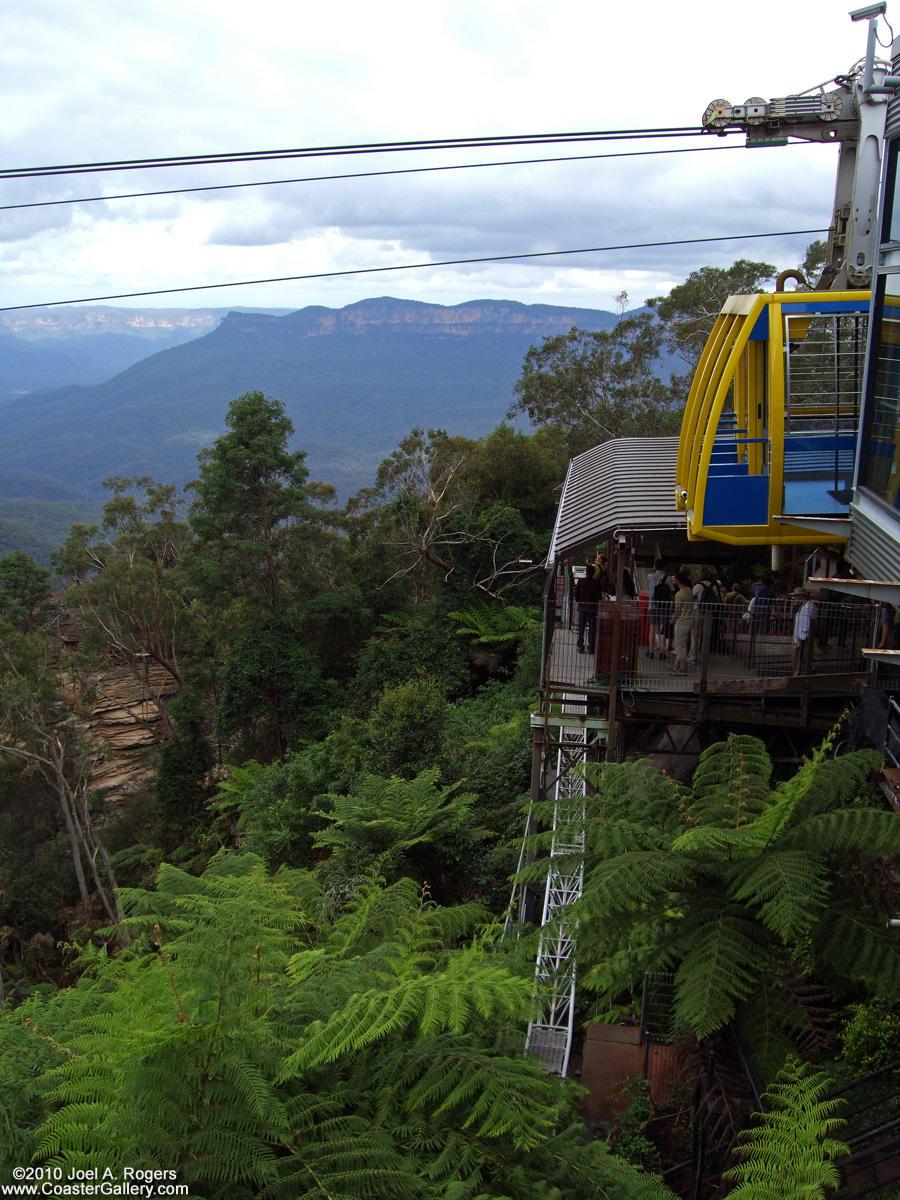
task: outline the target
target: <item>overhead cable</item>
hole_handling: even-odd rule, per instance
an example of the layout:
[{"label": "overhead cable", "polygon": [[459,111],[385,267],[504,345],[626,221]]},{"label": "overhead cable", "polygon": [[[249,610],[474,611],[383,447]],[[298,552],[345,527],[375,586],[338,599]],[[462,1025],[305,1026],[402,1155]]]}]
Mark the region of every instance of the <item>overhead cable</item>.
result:
[{"label": "overhead cable", "polygon": [[617,251],[792,236],[804,236],[828,232],[827,228],[658,241],[576,249],[487,256],[452,260],[442,260],[323,272],[199,285],[193,285],[19,305],[1,306],[0,312],[6,312],[134,298],[257,285],[424,269],[448,266],[477,264]]},{"label": "overhead cable", "polygon": [[31,202],[16,204],[0,205],[0,211],[8,211],[119,200],[285,185],[290,184],[427,173],[520,165],[601,160],[643,156],[680,154],[744,149],[744,145],[723,145],[638,151],[623,151],[606,154],[566,156],[473,163],[447,164],[438,166],[370,171],[274,180],[266,180],[227,184],[211,185]]},{"label": "overhead cable", "polygon": [[0,178],[22,178],[215,164],[236,162],[271,161],[293,158],[314,158],[352,155],[415,152],[449,149],[466,149],[499,146],[615,141],[650,138],[677,137],[710,137],[709,132],[695,127],[666,127],[632,130],[607,130],[546,134],[504,135],[311,147],[261,151],[226,152],[198,155],[187,155],[33,167],[0,169]]}]

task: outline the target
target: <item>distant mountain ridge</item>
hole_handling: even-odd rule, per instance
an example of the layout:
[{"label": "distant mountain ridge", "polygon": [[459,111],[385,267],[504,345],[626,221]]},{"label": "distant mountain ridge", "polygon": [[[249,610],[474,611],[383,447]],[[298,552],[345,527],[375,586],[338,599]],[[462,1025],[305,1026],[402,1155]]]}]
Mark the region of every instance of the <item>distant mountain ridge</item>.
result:
[{"label": "distant mountain ridge", "polygon": [[[23,394],[39,388],[103,382],[156,351],[174,346],[210,332],[232,309],[129,309],[106,306],[69,306],[63,305],[0,313],[0,397]],[[255,310],[273,315],[284,315],[289,309]]]},{"label": "distant mountain ridge", "polygon": [[[286,314],[230,312],[207,334],[151,354],[103,383],[40,391],[0,401],[0,552],[9,544],[11,511],[30,540],[43,536],[42,523],[57,530],[61,512],[102,502],[101,480],[111,475],[148,475],[183,485],[196,475],[196,454],[222,434],[228,403],[245,391],[260,390],[283,401],[296,429],[295,446],[306,450],[310,476],[334,484],[342,498],[371,483],[378,464],[413,426],[438,427],[475,438],[489,432],[506,414],[527,348],[549,335],[564,332],[574,325],[590,329],[610,328],[616,314],[598,310],[477,299],[453,307],[380,297],[338,308],[310,307]],[[26,500],[33,510],[31,518],[22,518]]]}]

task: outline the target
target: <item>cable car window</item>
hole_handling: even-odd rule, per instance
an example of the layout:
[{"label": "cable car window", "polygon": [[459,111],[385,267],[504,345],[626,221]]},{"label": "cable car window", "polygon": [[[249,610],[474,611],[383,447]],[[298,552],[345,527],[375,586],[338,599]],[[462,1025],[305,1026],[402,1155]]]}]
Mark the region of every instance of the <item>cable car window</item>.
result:
[{"label": "cable car window", "polygon": [[900,298],[900,274],[888,274],[879,280],[876,326],[873,331],[871,372],[873,376],[866,404],[864,442],[858,482],[892,505],[897,506],[900,483],[900,306],[900,300],[890,303],[892,297]]}]

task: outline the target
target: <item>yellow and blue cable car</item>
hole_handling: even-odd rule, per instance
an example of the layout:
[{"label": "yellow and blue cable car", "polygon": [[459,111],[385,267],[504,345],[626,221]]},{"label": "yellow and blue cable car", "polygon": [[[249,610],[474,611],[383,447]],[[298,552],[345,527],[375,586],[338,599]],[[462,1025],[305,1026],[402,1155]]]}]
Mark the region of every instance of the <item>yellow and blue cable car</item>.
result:
[{"label": "yellow and blue cable car", "polygon": [[777,517],[847,517],[852,489],[864,369],[870,293],[866,291],[839,292],[786,292],[732,296],[721,310],[703,352],[689,394],[679,442],[676,479],[676,505],[686,513],[689,538],[741,545],[807,543],[820,538],[815,528],[781,524]]}]

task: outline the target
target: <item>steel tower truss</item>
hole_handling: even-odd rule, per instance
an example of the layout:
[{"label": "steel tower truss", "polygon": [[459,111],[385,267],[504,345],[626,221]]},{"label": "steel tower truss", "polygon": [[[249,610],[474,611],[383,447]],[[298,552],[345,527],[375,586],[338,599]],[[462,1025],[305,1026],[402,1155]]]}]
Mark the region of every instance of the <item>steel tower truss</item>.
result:
[{"label": "steel tower truss", "polygon": [[593,741],[587,727],[560,727],[553,794],[554,802],[552,844],[541,919],[541,933],[535,971],[535,989],[538,1014],[528,1027],[525,1049],[539,1058],[548,1071],[565,1077],[572,1048],[576,978],[576,926],[569,914],[570,907],[582,895],[586,782],[582,773],[576,769],[584,764]]}]

